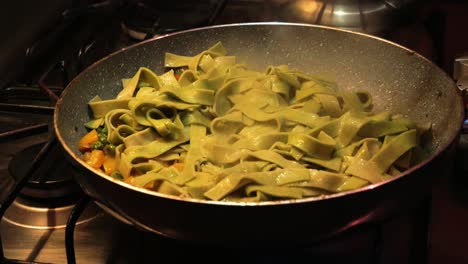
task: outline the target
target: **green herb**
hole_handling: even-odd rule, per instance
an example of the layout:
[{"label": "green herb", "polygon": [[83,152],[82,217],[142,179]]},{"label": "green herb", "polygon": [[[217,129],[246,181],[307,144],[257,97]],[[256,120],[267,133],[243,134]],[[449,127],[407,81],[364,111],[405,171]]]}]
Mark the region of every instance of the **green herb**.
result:
[{"label": "green herb", "polygon": [[107,140],[107,135],[102,134],[98,134],[98,138],[100,142],[104,145],[110,144],[109,143]]},{"label": "green herb", "polygon": [[98,132],[98,140],[104,145],[106,145],[110,143],[107,140],[107,136],[108,132],[106,127],[104,126],[100,127],[95,130]]},{"label": "green herb", "polygon": [[103,126],[98,127],[96,130],[98,133],[102,133],[107,135],[108,131],[107,132],[107,127]]},{"label": "green herb", "polygon": [[111,176],[112,177],[119,180],[123,180],[124,178],[120,172],[116,171],[112,173]]},{"label": "green herb", "polygon": [[186,67],[180,67],[178,68],[174,68],[173,70],[175,75],[176,74],[181,74],[188,68]]},{"label": "green herb", "polygon": [[105,145],[103,149],[103,150],[105,154],[105,155],[110,156],[115,156],[115,150],[116,146],[112,144],[108,143],[110,144]]},{"label": "green herb", "polygon": [[99,149],[99,150],[103,149],[104,145],[102,142],[98,141],[95,142],[91,144],[91,149],[96,150],[94,149]]}]

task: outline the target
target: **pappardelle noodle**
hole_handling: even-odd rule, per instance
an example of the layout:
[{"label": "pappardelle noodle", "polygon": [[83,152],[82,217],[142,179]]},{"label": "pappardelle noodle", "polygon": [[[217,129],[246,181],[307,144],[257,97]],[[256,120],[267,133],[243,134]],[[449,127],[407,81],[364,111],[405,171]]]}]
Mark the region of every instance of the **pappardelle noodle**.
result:
[{"label": "pappardelle noodle", "polygon": [[141,67],[132,78],[122,80],[123,88],[114,100],[102,100],[97,96],[88,103],[94,116],[86,125],[91,131],[78,142],[83,160],[91,166],[115,178],[136,186],[167,194],[207,200],[250,202],[284,199],[296,199],[353,190],[394,177],[420,160],[423,152],[420,146],[421,137],[430,129],[430,125],[418,125],[404,116],[387,112],[373,113],[371,95],[366,92],[350,92],[338,89],[336,83],[294,70],[285,65],[269,66],[265,72],[258,72],[236,62],[236,57],[229,56],[221,43],[217,44],[193,57],[165,53],[165,66],[168,71],[159,76],[147,68]]}]

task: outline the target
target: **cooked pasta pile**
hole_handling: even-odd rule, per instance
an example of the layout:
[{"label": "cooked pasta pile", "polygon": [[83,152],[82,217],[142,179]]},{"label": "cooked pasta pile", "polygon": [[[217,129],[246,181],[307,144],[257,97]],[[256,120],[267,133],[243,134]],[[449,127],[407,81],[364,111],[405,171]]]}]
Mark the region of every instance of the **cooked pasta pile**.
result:
[{"label": "cooked pasta pile", "polygon": [[123,80],[123,88],[114,100],[103,100],[97,97],[88,102],[95,118],[85,125],[92,130],[80,140],[79,146],[85,161],[93,167],[130,184],[167,194],[198,199],[250,202],[281,199],[296,199],[351,190],[388,179],[408,168],[421,157],[420,138],[431,126],[419,126],[401,115],[385,112],[373,113],[371,96],[366,92],[348,92],[339,90],[336,84],[281,65],[268,67],[265,72],[252,71],[242,64],[237,64],[235,56],[229,56],[220,42],[209,49],[191,57],[166,53],[165,66],[169,71],[159,76],[147,68],[140,68],[132,78]]}]

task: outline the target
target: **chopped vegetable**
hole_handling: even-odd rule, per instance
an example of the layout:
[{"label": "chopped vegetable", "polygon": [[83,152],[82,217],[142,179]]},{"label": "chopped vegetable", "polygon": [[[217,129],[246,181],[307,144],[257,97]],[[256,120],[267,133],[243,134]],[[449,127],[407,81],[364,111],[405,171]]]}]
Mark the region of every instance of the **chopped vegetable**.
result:
[{"label": "chopped vegetable", "polygon": [[116,146],[112,144],[108,144],[104,146],[103,150],[106,156],[110,156],[114,157],[115,155],[115,150]]},{"label": "chopped vegetable", "polygon": [[82,152],[89,151],[91,148],[91,144],[99,140],[97,131],[95,130],[91,130],[90,132],[83,137],[81,139],[79,142],[79,150]]},{"label": "chopped vegetable", "polygon": [[89,160],[90,158],[91,152],[85,152],[82,157],[82,158],[85,162]]},{"label": "chopped vegetable", "polygon": [[173,69],[174,73],[174,74],[179,75],[181,75],[186,69],[187,71],[187,67],[177,67],[179,68],[175,68]]},{"label": "chopped vegetable", "polygon": [[112,174],[111,172],[111,177],[112,177],[119,180],[123,180],[124,178],[120,172],[116,171],[115,170]]},{"label": "chopped vegetable", "polygon": [[98,133],[102,133],[107,134],[107,132],[108,132],[106,127],[104,126],[102,126],[96,129]]},{"label": "chopped vegetable", "polygon": [[172,166],[179,171],[182,172],[184,168],[184,163],[180,163],[181,162],[177,163],[174,163]]},{"label": "chopped vegetable", "polygon": [[91,149],[93,150],[97,149],[102,150],[104,146],[104,145],[101,141],[97,141],[91,144]]},{"label": "chopped vegetable", "polygon": [[105,155],[104,160],[102,165],[105,174],[110,175],[117,169],[117,164],[115,158]]},{"label": "chopped vegetable", "polygon": [[98,135],[98,140],[104,145],[109,144],[109,142],[107,140],[107,128],[105,127],[101,128],[99,128],[97,129]]},{"label": "chopped vegetable", "polygon": [[92,167],[96,169],[99,169],[102,165],[104,161],[104,152],[101,150],[94,149],[96,150],[92,150],[89,158],[90,159],[85,162],[88,164]]}]

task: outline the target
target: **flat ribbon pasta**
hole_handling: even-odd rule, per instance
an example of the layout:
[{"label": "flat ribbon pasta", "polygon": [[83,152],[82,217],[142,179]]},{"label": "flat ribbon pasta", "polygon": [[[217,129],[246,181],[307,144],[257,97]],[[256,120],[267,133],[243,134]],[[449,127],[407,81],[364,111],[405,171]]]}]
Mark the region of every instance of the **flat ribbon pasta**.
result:
[{"label": "flat ribbon pasta", "polygon": [[113,158],[118,164],[117,169],[125,181],[136,186],[149,189],[169,195],[221,201],[256,202],[280,199],[297,199],[352,190],[394,177],[420,160],[423,153],[419,138],[430,131],[430,124],[418,124],[401,115],[387,112],[376,113],[372,111],[373,103],[371,95],[365,91],[348,92],[340,89],[336,83],[292,69],[285,65],[270,66],[263,72],[252,70],[243,64],[237,64],[235,56],[229,56],[221,43],[217,42],[214,46],[193,56],[184,56],[166,53],[164,66],[169,70],[159,76],[148,68],[142,67],[131,77],[122,81],[124,87],[115,99],[105,100],[95,96],[89,103],[94,118],[85,125],[91,129],[106,127],[108,144],[114,144]]}]

